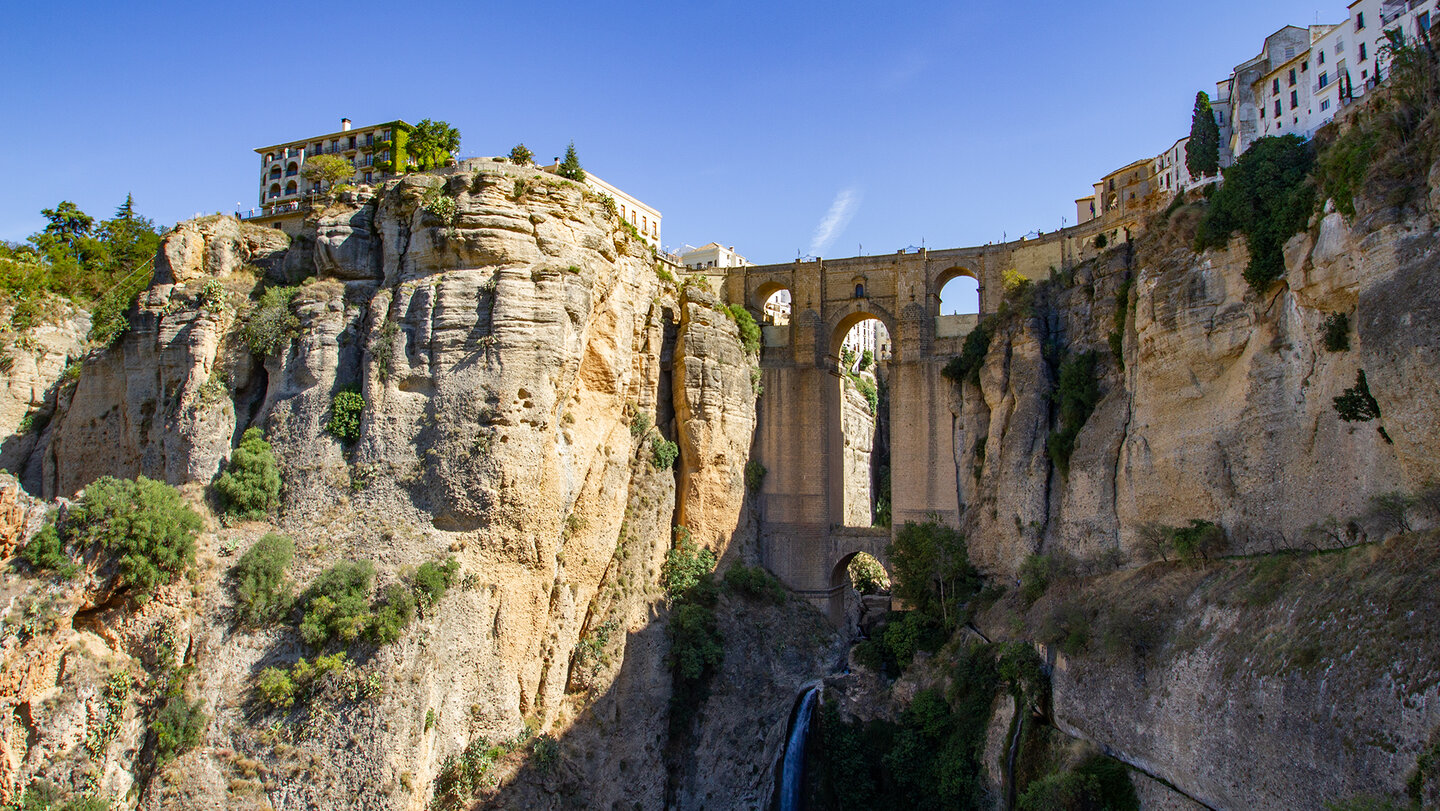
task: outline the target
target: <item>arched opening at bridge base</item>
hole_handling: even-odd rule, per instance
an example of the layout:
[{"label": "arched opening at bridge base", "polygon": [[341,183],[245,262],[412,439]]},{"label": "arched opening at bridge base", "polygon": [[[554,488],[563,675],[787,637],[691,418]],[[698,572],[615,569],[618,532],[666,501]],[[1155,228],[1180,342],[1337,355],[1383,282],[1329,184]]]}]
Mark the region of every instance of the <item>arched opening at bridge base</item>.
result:
[{"label": "arched opening at bridge base", "polygon": [[827,612],[832,623],[859,633],[863,637],[868,638],[877,625],[883,621],[891,608],[891,578],[884,566],[875,556],[863,551],[855,551],[841,558],[831,572],[830,604]]},{"label": "arched opening at bridge base", "polygon": [[835,523],[847,528],[884,528],[889,526],[891,514],[888,386],[890,361],[893,354],[890,332],[881,320],[861,311],[840,324],[837,334],[841,337],[836,353],[838,412],[833,418],[838,434],[835,446],[839,458],[832,461],[832,471],[839,476],[835,489],[841,509]]}]

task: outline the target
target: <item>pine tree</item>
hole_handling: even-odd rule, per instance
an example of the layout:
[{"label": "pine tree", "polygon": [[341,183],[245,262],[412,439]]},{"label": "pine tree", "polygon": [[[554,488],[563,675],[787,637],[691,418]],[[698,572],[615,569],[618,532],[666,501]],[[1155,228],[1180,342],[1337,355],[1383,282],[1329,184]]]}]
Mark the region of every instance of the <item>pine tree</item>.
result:
[{"label": "pine tree", "polygon": [[1219,131],[1209,97],[1204,91],[1197,93],[1192,119],[1190,138],[1187,146],[1186,165],[1192,180],[1198,179],[1203,176],[1215,176],[1219,170]]},{"label": "pine tree", "polygon": [[127,193],[126,200],[117,208],[114,220],[116,221],[131,222],[136,218],[133,201],[133,194]]},{"label": "pine tree", "polygon": [[565,157],[558,169],[558,174],[562,177],[579,182],[584,182],[586,175],[578,159],[573,140],[567,148]]}]

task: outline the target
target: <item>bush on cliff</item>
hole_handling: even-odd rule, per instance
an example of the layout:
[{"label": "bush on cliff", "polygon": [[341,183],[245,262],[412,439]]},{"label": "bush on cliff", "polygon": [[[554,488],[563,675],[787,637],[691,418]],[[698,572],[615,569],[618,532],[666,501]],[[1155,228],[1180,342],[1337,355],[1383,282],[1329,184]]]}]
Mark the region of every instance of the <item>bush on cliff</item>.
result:
[{"label": "bush on cliff", "polygon": [[316,577],[304,595],[304,611],[299,628],[300,633],[305,642],[314,647],[319,648],[332,641],[352,642],[359,638],[369,625],[372,618],[369,601],[374,575],[374,566],[368,561],[340,561]]},{"label": "bush on cliff", "polygon": [[103,477],[87,486],[79,503],[72,507],[56,531],[61,544],[79,548],[97,544],[112,555],[117,562],[123,586],[129,587],[142,602],[157,588],[170,582],[194,562],[196,536],[202,527],[202,519],[181,497],[178,491],[169,485],[143,477],[132,481]]},{"label": "bush on cliff", "polygon": [[257,628],[280,619],[290,610],[293,603],[293,587],[285,574],[293,558],[294,542],[284,535],[269,533],[256,542],[238,561],[231,574],[237,597],[237,613],[243,623]]},{"label": "bush on cliff", "polygon": [[232,455],[227,469],[215,482],[214,489],[223,511],[227,514],[246,519],[260,519],[278,507],[282,482],[278,466],[270,445],[260,429],[252,427],[246,430],[239,445]]},{"label": "bush on cliff", "polygon": [[886,550],[894,572],[892,593],[921,613],[940,622],[944,628],[951,629],[962,620],[962,607],[980,587],[980,574],[969,562],[965,539],[959,532],[932,519],[923,523],[908,522],[895,533],[894,540]]},{"label": "bush on cliff", "polygon": [[1197,235],[1196,249],[1223,248],[1236,230],[1246,235],[1251,259],[1243,276],[1257,294],[1262,294],[1285,273],[1283,250],[1285,241],[1305,228],[1314,206],[1314,185],[1308,180],[1315,158],[1311,144],[1295,135],[1261,138],[1224,173],[1224,183],[1211,199]]},{"label": "bush on cliff", "polygon": [[660,576],[671,601],[671,613],[667,629],[671,647],[667,660],[672,672],[671,724],[673,732],[686,729],[695,710],[708,694],[708,685],[724,656],[723,642],[714,612],[718,591],[713,572],[717,561],[712,551],[696,545],[685,528],[676,527],[677,545],[667,552]]},{"label": "bush on cliff", "polygon": [[332,396],[331,415],[326,425],[327,431],[344,442],[351,443],[358,439],[361,427],[361,416],[366,404],[364,397],[354,388],[345,388]]},{"label": "bush on cliff", "polygon": [[995,321],[991,318],[985,318],[966,337],[962,346],[961,353],[950,360],[942,371],[942,375],[958,385],[965,381],[977,386],[980,384],[980,373],[995,330]]},{"label": "bush on cliff", "polygon": [[760,351],[761,341],[761,330],[751,314],[743,305],[735,304],[727,307],[726,311],[737,324],[742,344],[746,352],[750,354],[756,354]]},{"label": "bush on cliff", "polygon": [[291,311],[292,302],[299,291],[299,287],[273,287],[266,290],[250,312],[242,332],[246,344],[254,354],[263,358],[275,353],[295,335],[299,327],[299,320]]},{"label": "bush on cliff", "polygon": [[1086,811],[1090,809],[1106,809],[1110,811],[1140,811],[1139,800],[1124,763],[1097,753],[1088,758],[1074,769],[1050,775],[1031,783],[1019,798],[1016,807],[1020,811]]},{"label": "bush on cliff", "polygon": [[1100,400],[1099,382],[1097,376],[1098,354],[1094,351],[1068,355],[1060,366],[1058,381],[1053,400],[1058,407],[1059,428],[1050,434],[1047,444],[1047,452],[1051,460],[1062,474],[1068,475],[1069,463],[1078,434]]}]

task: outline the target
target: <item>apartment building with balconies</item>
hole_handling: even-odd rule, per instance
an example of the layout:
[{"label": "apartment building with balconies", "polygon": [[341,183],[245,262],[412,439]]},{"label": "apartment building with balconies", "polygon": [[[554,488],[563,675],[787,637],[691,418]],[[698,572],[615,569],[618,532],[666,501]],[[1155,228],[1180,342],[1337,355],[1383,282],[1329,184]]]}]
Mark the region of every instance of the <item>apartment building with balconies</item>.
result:
[{"label": "apartment building with balconies", "polygon": [[404,121],[397,120],[355,129],[349,119],[342,119],[340,131],[256,149],[261,165],[258,203],[267,215],[295,208],[307,195],[321,191],[318,182],[306,180],[302,173],[306,161],[321,155],[333,155],[348,161],[354,168],[352,183],[374,183],[394,173],[397,165],[402,167],[409,161],[404,151],[405,137],[413,127]]}]

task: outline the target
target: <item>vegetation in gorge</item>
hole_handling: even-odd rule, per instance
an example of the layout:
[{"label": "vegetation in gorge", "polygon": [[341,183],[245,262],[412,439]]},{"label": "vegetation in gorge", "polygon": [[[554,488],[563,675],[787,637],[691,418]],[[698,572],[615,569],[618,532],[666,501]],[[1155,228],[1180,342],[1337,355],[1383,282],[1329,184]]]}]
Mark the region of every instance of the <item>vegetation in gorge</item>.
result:
[{"label": "vegetation in gorge", "polygon": [[713,552],[696,544],[684,528],[676,528],[677,543],[667,554],[661,570],[661,579],[670,602],[671,614],[667,629],[670,641],[670,650],[667,660],[672,672],[671,730],[686,730],[693,714],[708,694],[710,680],[723,658],[724,649],[714,610],[720,591],[713,575],[716,563]]},{"label": "vegetation in gorge", "polygon": [[1247,237],[1251,261],[1243,275],[1256,294],[1263,294],[1285,271],[1283,249],[1286,240],[1304,229],[1315,206],[1314,186],[1308,180],[1316,157],[1311,143],[1292,134],[1282,136],[1259,138],[1224,174],[1224,182],[1210,200],[1197,236],[1196,249],[1223,248],[1237,230]]},{"label": "vegetation in gorge", "polygon": [[287,536],[269,532],[251,546],[232,569],[230,575],[234,583],[237,600],[237,613],[242,622],[253,627],[260,627],[279,620],[288,614],[293,602],[293,585],[285,575],[293,558],[294,544]]},{"label": "vegetation in gorge", "polygon": [[121,587],[128,587],[136,598],[143,601],[156,589],[172,581],[195,561],[195,537],[202,527],[201,518],[171,486],[142,476],[133,481],[104,477],[88,485],[78,503],[71,507],[60,522],[48,525],[23,548],[21,555],[34,566],[70,576],[75,570],[66,548],[83,555],[96,548],[108,553],[119,574]]},{"label": "vegetation in gorge", "polygon": [[300,287],[271,287],[266,289],[251,310],[241,333],[246,344],[255,355],[263,358],[274,354],[294,337],[299,326],[299,321],[290,308]]},{"label": "vegetation in gorge", "polygon": [[1097,370],[1098,352],[1069,353],[1061,363],[1055,393],[1052,399],[1058,410],[1058,429],[1050,434],[1047,444],[1047,452],[1052,462],[1063,475],[1068,475],[1069,465],[1076,438],[1101,398]]},{"label": "vegetation in gorge", "polygon": [[261,519],[279,507],[282,482],[278,466],[270,445],[259,428],[252,427],[246,430],[239,445],[233,453],[226,470],[215,482],[214,490],[224,513],[241,519]]},{"label": "vegetation in gorge", "polygon": [[356,387],[349,387],[335,393],[332,398],[330,417],[326,424],[326,431],[346,443],[352,443],[359,437],[361,425],[361,416],[367,402]]}]

